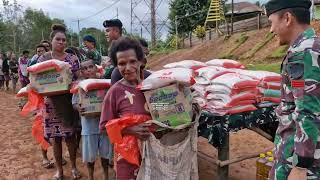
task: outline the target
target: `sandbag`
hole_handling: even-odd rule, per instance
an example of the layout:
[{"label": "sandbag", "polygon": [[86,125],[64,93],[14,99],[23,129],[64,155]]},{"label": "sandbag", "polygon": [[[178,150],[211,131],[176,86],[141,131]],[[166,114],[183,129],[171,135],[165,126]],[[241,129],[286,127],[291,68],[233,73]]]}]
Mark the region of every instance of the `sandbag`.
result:
[{"label": "sandbag", "polygon": [[206,61],[206,65],[211,66],[217,66],[227,68],[235,68],[244,69],[245,67],[244,65],[234,60],[224,59],[214,59],[212,60],[211,60],[207,62]]},{"label": "sandbag", "polygon": [[170,85],[170,84],[175,83],[180,83],[189,86],[195,84],[194,76],[193,74],[193,70],[184,68],[173,68],[171,69],[165,69],[157,71],[153,73],[140,84],[137,88],[141,90],[148,90],[155,89]]},{"label": "sandbag", "polygon": [[192,68],[194,69],[207,66],[205,63],[193,60],[185,60],[177,62],[176,62],[168,64],[167,64],[163,67],[167,69],[176,68],[185,68],[192,69]]},{"label": "sandbag", "polygon": [[182,131],[168,133],[160,140],[156,139],[154,135],[151,135],[149,139],[142,144],[142,162],[138,173],[137,180],[183,180],[187,179],[194,180],[199,180],[198,174],[197,151],[197,124],[196,124],[186,132]]}]

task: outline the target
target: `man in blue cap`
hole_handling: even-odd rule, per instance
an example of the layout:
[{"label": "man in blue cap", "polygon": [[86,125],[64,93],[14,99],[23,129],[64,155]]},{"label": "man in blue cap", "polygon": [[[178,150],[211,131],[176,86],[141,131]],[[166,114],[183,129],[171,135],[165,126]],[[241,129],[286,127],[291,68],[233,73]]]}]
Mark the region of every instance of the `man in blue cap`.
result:
[{"label": "man in blue cap", "polygon": [[291,180],[320,179],[320,57],[320,39],[310,25],[310,13],[309,11],[311,4],[310,0],[270,0],[265,6],[267,14],[271,23],[271,32],[275,34],[279,39],[280,45],[288,45],[290,46],[286,56],[283,61],[281,68],[282,81],[281,92],[281,102],[276,112],[279,118],[279,125],[275,139],[275,161],[270,174],[270,180]]}]

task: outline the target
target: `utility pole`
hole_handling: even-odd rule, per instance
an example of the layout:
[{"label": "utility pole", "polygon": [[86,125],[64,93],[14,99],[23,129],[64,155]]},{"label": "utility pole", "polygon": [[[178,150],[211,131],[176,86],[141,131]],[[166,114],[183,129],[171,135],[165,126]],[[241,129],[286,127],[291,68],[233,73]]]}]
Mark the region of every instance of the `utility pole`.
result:
[{"label": "utility pole", "polygon": [[234,9],[234,0],[232,0],[231,5],[232,12],[231,15],[231,34],[233,34],[233,23]]},{"label": "utility pole", "polygon": [[78,34],[79,32],[78,36],[79,48],[81,44],[80,35],[80,19],[78,19]]},{"label": "utility pole", "polygon": [[132,35],[133,21],[133,0],[131,0],[131,10],[130,8],[131,12],[131,19],[130,28],[130,32]]},{"label": "utility pole", "polygon": [[119,18],[118,7],[117,9],[117,13],[116,16],[118,20]]},{"label": "utility pole", "polygon": [[152,48],[155,48],[156,46],[156,10],[155,8],[156,4],[156,0],[151,0],[150,7],[151,5],[150,9],[151,7],[151,36]]},{"label": "utility pole", "polygon": [[44,33],[42,28],[41,32],[42,36],[42,40],[44,40]]},{"label": "utility pole", "polygon": [[175,41],[176,45],[176,49],[178,49],[178,26],[177,22],[178,24],[177,19],[178,19],[176,15],[175,17],[175,29],[176,39],[176,43]]},{"label": "utility pole", "polygon": [[313,20],[315,17],[315,13],[314,15],[315,10],[314,7],[315,9],[314,4],[314,0],[310,1],[312,2],[312,5],[310,9],[310,16],[311,18],[309,19]]},{"label": "utility pole", "polygon": [[14,27],[13,32],[13,52],[16,52],[16,32]]},{"label": "utility pole", "polygon": [[71,33],[71,46],[73,46],[73,33]]},{"label": "utility pole", "polygon": [[142,39],[143,31],[142,26],[141,27],[140,36]]}]

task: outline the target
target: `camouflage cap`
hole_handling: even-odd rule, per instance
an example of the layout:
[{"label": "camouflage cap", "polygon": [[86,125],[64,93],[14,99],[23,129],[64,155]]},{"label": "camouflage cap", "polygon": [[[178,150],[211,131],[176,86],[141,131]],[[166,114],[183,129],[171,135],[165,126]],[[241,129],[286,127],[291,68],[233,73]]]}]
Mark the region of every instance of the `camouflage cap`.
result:
[{"label": "camouflage cap", "polygon": [[284,9],[293,8],[303,8],[308,9],[310,8],[312,4],[310,0],[270,0],[265,6],[265,8],[267,16],[269,16],[272,14]]}]

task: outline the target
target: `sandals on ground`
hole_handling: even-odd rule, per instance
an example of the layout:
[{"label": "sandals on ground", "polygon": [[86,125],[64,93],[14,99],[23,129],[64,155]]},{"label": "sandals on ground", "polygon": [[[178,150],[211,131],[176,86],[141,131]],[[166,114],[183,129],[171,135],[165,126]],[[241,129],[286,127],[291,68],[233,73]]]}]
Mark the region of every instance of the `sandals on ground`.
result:
[{"label": "sandals on ground", "polygon": [[45,162],[43,162],[42,165],[43,168],[50,169],[54,167],[54,163],[49,161]]},{"label": "sandals on ground", "polygon": [[81,174],[80,173],[77,169],[74,169],[70,172],[72,172],[72,176],[74,180],[77,180],[81,178]]}]

